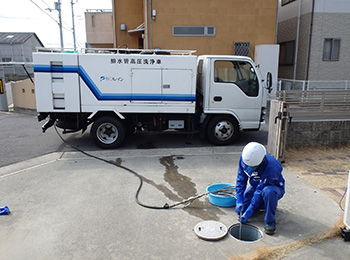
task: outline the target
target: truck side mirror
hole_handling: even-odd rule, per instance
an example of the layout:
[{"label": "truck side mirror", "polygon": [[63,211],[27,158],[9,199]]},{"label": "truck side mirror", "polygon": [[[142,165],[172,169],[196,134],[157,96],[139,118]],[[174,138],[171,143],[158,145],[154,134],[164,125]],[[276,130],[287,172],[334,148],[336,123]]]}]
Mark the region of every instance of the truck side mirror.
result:
[{"label": "truck side mirror", "polygon": [[268,93],[271,93],[272,89],[272,74],[269,72],[268,71],[266,78],[266,87],[268,91]]}]

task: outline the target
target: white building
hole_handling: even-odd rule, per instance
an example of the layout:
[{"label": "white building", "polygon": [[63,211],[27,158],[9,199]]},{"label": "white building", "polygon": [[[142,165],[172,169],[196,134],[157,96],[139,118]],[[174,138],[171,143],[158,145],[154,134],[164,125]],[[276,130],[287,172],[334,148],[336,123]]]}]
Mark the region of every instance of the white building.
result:
[{"label": "white building", "polygon": [[280,45],[280,55],[279,78],[283,78],[301,80],[350,80],[349,66],[350,62],[350,0],[279,0],[277,41]]}]

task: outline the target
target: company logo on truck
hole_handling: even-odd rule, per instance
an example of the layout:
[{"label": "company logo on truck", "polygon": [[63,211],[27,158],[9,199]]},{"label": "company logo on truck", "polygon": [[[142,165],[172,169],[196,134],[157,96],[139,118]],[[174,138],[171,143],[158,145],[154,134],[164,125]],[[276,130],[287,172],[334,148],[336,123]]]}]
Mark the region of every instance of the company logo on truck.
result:
[{"label": "company logo on truck", "polygon": [[111,60],[111,64],[128,65],[126,64],[141,65],[158,65],[162,64],[162,60],[161,59],[145,58],[121,58],[115,59],[117,58],[112,58]]},{"label": "company logo on truck", "polygon": [[100,75],[100,82],[103,81],[107,81],[122,82],[124,80],[123,77],[111,77],[102,75],[101,77]]}]

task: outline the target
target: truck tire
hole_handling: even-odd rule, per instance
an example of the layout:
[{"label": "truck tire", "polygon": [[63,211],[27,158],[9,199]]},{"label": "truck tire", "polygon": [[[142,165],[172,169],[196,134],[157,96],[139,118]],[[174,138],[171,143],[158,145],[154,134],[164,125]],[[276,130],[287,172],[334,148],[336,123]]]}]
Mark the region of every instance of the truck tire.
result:
[{"label": "truck tire", "polygon": [[232,117],[230,116],[214,116],[209,122],[207,126],[207,135],[209,139],[213,144],[218,145],[227,145],[232,143],[237,140],[239,133],[239,129],[237,121]]},{"label": "truck tire", "polygon": [[122,123],[117,119],[113,117],[109,116],[105,116],[97,119],[93,124],[91,128],[91,136],[95,143],[100,147],[105,149],[109,149],[119,147],[123,143],[125,136],[125,129]]}]

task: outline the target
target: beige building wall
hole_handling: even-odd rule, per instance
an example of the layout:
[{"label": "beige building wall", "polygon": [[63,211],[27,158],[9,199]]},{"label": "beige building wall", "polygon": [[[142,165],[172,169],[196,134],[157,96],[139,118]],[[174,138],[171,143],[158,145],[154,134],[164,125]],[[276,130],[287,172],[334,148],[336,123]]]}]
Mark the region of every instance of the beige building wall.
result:
[{"label": "beige building wall", "polygon": [[[125,43],[130,48],[138,48],[141,33],[137,34],[131,34],[126,31],[120,31],[120,24],[126,24],[128,30],[134,29],[142,23],[147,20],[148,22],[145,27],[145,38],[148,42],[148,47],[151,49],[157,48],[166,49],[197,50],[197,55],[206,54],[221,54],[232,55],[234,42],[250,42],[250,57],[254,57],[254,53],[255,45],[266,44],[274,44],[275,40],[277,5],[277,0],[266,0],[262,1],[248,0],[179,0],[175,1],[171,0],[147,0],[147,19],[145,17],[144,0],[114,0],[116,24],[116,36],[117,46]],[[216,30],[216,36],[173,36],[173,25],[188,26],[215,26]],[[156,10],[156,15],[155,20],[151,19],[151,10]]]},{"label": "beige building wall", "polygon": [[18,108],[31,109],[36,110],[36,106],[35,89],[34,84],[29,80],[31,79],[26,79],[26,80],[15,82],[11,82],[11,87],[13,99],[13,104],[15,109]]},{"label": "beige building wall", "polygon": [[[197,50],[197,54],[233,54],[233,46],[234,42],[250,42],[250,56],[254,58],[254,49],[255,45],[264,44],[273,44],[275,40],[275,30],[277,1],[273,0],[260,1],[238,0],[223,0],[219,1],[209,0],[194,0],[190,1],[184,0],[173,1],[169,0],[152,0],[152,9],[156,10],[157,15],[155,21],[152,21],[152,33],[149,32],[149,39],[153,40],[152,48],[175,49],[190,49]],[[172,29],[173,25],[194,26],[216,26],[216,36],[173,36]]]},{"label": "beige building wall", "polygon": [[[116,33],[115,31],[116,37],[116,41],[115,48],[122,45],[126,45],[130,49],[136,49],[143,48],[142,43],[143,43],[142,32],[136,33],[130,33],[127,31],[136,29],[140,25],[144,22],[144,0],[114,0],[115,23]],[[121,25],[126,24],[126,30],[121,30]]]},{"label": "beige building wall", "polygon": [[112,48],[114,40],[113,37],[113,15],[112,11],[97,10],[95,11],[91,11],[85,12],[85,16],[86,32],[87,42],[90,48]]}]

